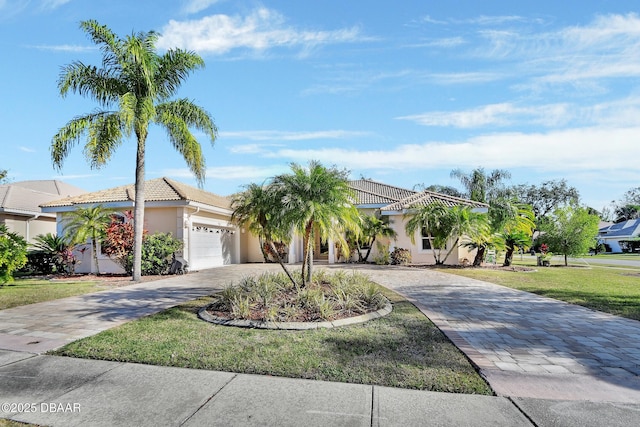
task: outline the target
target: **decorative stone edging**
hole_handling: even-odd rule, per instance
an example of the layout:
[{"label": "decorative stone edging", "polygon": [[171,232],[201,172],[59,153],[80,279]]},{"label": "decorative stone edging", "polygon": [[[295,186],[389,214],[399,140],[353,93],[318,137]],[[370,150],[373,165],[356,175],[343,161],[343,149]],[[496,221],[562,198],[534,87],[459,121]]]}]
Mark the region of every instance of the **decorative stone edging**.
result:
[{"label": "decorative stone edging", "polygon": [[262,329],[283,330],[308,330],[324,328],[330,328],[361,323],[388,315],[392,310],[392,305],[388,300],[385,307],[376,311],[357,316],[332,321],[314,322],[285,322],[259,321],[240,319],[231,319],[212,315],[206,311],[209,306],[205,306],[199,310],[198,315],[201,319],[211,323],[227,326]]}]

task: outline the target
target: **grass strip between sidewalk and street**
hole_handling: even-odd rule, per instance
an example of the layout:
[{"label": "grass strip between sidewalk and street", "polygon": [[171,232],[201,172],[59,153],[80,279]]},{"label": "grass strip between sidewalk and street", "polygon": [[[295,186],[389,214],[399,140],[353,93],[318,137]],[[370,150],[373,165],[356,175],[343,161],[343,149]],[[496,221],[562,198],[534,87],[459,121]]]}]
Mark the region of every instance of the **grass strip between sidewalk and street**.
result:
[{"label": "grass strip between sidewalk and street", "polygon": [[51,353],[56,355],[189,368],[366,384],[434,391],[491,395],[492,391],[463,354],[416,307],[399,295],[383,288],[384,293],[394,306],[391,315],[360,324],[330,329],[299,331],[249,329],[210,324],[197,318],[197,310],[210,302],[212,298],[201,298],[77,341]]}]

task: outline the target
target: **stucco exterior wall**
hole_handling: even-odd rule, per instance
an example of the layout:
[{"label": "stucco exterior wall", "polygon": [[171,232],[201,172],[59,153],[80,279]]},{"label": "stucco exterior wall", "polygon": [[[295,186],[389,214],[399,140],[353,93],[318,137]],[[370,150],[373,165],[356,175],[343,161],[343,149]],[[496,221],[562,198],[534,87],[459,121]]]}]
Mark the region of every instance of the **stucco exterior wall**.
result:
[{"label": "stucco exterior wall", "polygon": [[[390,224],[397,234],[396,240],[391,242],[390,250],[397,248],[409,249],[412,259],[412,263],[417,264],[435,264],[435,259],[434,250],[423,250],[422,245],[420,232],[416,232],[414,236],[414,243],[412,243],[411,238],[405,231],[405,226],[408,219],[400,215],[390,215]],[[459,263],[461,248],[458,247],[453,249],[450,255],[444,261],[445,264],[456,265]],[[453,241],[448,241],[447,250],[442,250],[442,256],[444,257],[453,243]],[[464,253],[467,254],[466,250]]]},{"label": "stucco exterior wall", "polygon": [[240,233],[240,246],[241,250],[240,263],[260,263],[264,262],[264,258],[260,249],[260,245],[258,237],[254,235],[246,229],[245,231]]},{"label": "stucco exterior wall", "polygon": [[35,243],[34,237],[40,234],[45,234],[49,233],[56,234],[56,219],[43,216],[40,216],[36,218],[17,215],[12,215],[4,214],[0,216],[0,223],[4,223],[10,232],[14,232],[25,238],[28,243]]}]

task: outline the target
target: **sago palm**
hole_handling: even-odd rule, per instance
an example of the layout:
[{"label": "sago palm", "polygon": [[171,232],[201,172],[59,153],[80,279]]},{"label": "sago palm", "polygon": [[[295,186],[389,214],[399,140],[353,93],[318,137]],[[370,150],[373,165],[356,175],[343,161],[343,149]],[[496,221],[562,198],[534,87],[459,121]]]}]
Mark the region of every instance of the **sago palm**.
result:
[{"label": "sago palm", "polygon": [[160,35],[153,31],[137,33],[123,38],[118,37],[108,28],[93,20],[81,22],[81,29],[85,31],[94,43],[100,46],[103,57],[101,67],[90,65],[77,61],[64,67],[58,81],[58,87],[62,96],[72,92],[91,98],[99,104],[99,110],[73,118],[53,137],[51,152],[54,165],[59,169],[72,148],[86,137],[84,152],[92,168],[100,168],[108,162],[115,151],[124,141],[134,135],[137,144],[135,173],[134,250],[133,281],[139,281],[141,274],[141,253],[144,219],[144,201],[145,151],[149,125],[156,124],[164,128],[172,145],[181,155],[200,184],[204,182],[206,168],[200,145],[189,129],[193,128],[203,131],[214,143],[216,130],[213,120],[207,112],[187,99],[170,100],[191,72],[204,66],[204,61],[195,53],[179,49],[170,49],[162,55],[157,54],[155,45]]}]

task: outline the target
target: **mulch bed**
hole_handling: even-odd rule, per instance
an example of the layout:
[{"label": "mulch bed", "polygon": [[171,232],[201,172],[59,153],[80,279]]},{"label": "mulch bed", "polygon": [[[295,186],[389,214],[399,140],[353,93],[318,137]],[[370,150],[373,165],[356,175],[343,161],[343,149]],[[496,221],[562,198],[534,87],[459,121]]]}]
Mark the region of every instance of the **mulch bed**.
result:
[{"label": "mulch bed", "polygon": [[478,267],[469,266],[453,265],[446,265],[420,264],[415,265],[408,265],[408,267],[416,268],[431,269],[436,269],[440,270],[445,269],[453,269],[457,270],[468,269],[484,269],[504,271],[523,272],[527,272],[536,271],[536,269],[531,267],[521,266],[514,265],[506,267],[499,264],[494,265],[488,264]]}]

